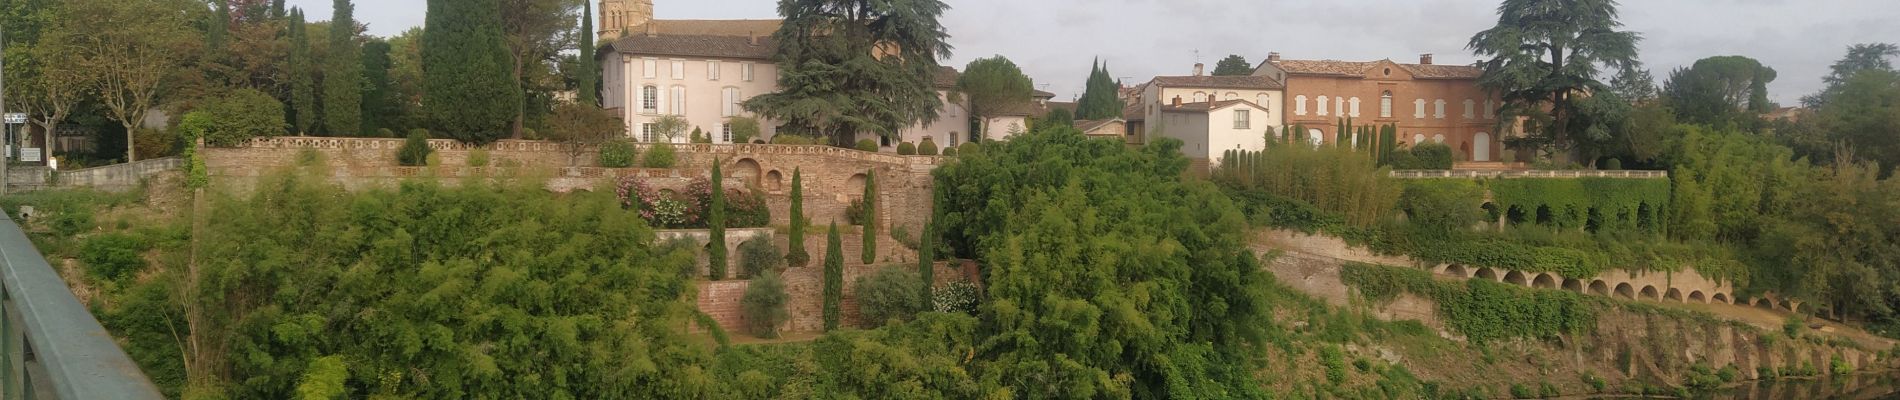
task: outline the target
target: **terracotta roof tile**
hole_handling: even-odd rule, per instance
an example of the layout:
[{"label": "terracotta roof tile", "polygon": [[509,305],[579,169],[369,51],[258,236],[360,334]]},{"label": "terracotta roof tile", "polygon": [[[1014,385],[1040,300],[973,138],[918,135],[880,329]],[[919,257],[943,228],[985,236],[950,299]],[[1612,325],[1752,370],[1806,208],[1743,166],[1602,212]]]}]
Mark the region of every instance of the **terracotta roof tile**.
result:
[{"label": "terracotta roof tile", "polygon": [[939,89],[955,88],[961,75],[955,68],[946,66],[939,66],[937,70],[933,73],[932,78],[933,86]]},{"label": "terracotta roof tile", "polygon": [[1240,89],[1284,89],[1285,85],[1270,77],[1249,75],[1245,76],[1159,76],[1154,78],[1153,83],[1165,87],[1229,88]]},{"label": "terracotta roof tile", "polygon": [[624,32],[623,36],[643,35],[647,33],[650,25],[654,33],[661,35],[716,36],[733,36],[746,37],[752,35],[770,37],[780,28],[783,20],[773,19],[764,20],[653,20],[648,23],[632,27]]},{"label": "terracotta roof tile", "polygon": [[776,52],[776,42],[769,37],[760,37],[757,44],[753,44],[750,38],[742,36],[668,35],[648,36],[643,34],[624,36],[610,45],[616,52],[645,55],[706,57],[717,57],[743,59],[769,60]]},{"label": "terracotta roof tile", "polygon": [[1244,100],[1222,100],[1222,101],[1191,103],[1183,104],[1178,106],[1170,105],[1166,105],[1162,106],[1161,111],[1166,112],[1204,113],[1239,104],[1243,104],[1257,108],[1265,109],[1250,101]]},{"label": "terracotta roof tile", "polygon": [[[1364,62],[1331,60],[1282,60],[1274,64],[1291,74],[1332,75],[1354,77],[1364,77],[1367,72],[1385,61],[1368,61]],[[1394,63],[1419,79],[1474,79],[1482,75],[1483,70],[1474,66],[1406,64]]]},{"label": "terracotta roof tile", "polygon": [[1085,133],[1113,123],[1124,122],[1122,119],[1105,119],[1101,120],[1082,120],[1074,121],[1074,125],[1076,129]]},{"label": "terracotta roof tile", "polygon": [[1145,116],[1144,107],[1140,104],[1135,102],[1131,102],[1125,105],[1122,118],[1127,121],[1145,121]]}]

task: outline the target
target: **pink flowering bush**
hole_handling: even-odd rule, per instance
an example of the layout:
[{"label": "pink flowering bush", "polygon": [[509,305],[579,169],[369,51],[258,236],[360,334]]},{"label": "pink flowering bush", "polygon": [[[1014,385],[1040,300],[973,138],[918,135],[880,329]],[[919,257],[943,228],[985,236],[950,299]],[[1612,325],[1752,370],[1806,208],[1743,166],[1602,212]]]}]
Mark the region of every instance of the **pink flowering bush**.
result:
[{"label": "pink flowering bush", "polygon": [[[707,218],[711,208],[711,182],[704,178],[694,178],[683,192],[673,193],[654,189],[645,179],[630,176],[621,178],[616,184],[616,193],[624,209],[633,210],[655,227],[667,229],[702,229],[709,228]],[[726,190],[728,227],[733,228],[765,227],[770,224],[769,211],[763,193],[755,188],[749,194],[736,190]]]}]

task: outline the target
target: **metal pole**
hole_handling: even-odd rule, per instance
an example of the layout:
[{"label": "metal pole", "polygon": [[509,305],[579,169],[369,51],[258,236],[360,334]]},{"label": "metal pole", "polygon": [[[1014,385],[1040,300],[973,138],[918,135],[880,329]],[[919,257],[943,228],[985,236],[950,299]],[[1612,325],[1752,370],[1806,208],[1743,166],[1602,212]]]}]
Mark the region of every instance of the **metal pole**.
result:
[{"label": "metal pole", "polygon": [[[7,188],[10,178],[7,168],[11,158],[11,148],[12,140],[7,140],[6,155],[0,157],[0,195],[8,194]],[[6,110],[4,77],[4,57],[0,56],[0,115],[6,114]],[[0,27],[0,55],[3,55],[5,48],[4,27]],[[11,124],[5,124],[6,128],[10,134]]]}]

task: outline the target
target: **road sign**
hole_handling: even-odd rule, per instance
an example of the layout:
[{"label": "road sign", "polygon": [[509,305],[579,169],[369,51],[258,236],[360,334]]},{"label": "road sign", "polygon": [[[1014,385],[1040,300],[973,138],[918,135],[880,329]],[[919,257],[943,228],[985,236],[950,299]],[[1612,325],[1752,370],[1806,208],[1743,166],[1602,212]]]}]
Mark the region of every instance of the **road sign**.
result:
[{"label": "road sign", "polygon": [[34,163],[41,162],[42,154],[42,148],[22,148],[21,161],[25,162]]},{"label": "road sign", "polygon": [[5,124],[25,124],[27,121],[27,114],[23,113],[7,113],[3,115]]}]

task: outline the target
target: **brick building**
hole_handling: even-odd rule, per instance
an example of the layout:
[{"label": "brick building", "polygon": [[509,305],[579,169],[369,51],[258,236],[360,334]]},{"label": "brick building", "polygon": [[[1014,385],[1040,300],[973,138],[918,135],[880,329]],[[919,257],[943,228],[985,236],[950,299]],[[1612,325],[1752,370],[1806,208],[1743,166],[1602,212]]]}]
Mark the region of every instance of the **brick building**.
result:
[{"label": "brick building", "polygon": [[1502,149],[1495,110],[1502,103],[1477,85],[1483,70],[1477,67],[1434,64],[1431,54],[1422,55],[1417,64],[1404,64],[1391,61],[1283,60],[1278,53],[1271,53],[1267,61],[1256,68],[1253,75],[1273,78],[1285,83],[1287,101],[1280,107],[1287,126],[1300,124],[1309,130],[1305,134],[1313,140],[1332,142],[1338,129],[1338,119],[1351,117],[1355,125],[1398,125],[1400,142],[1409,145],[1425,142],[1442,143],[1451,147],[1458,161],[1491,162],[1501,159]]}]

